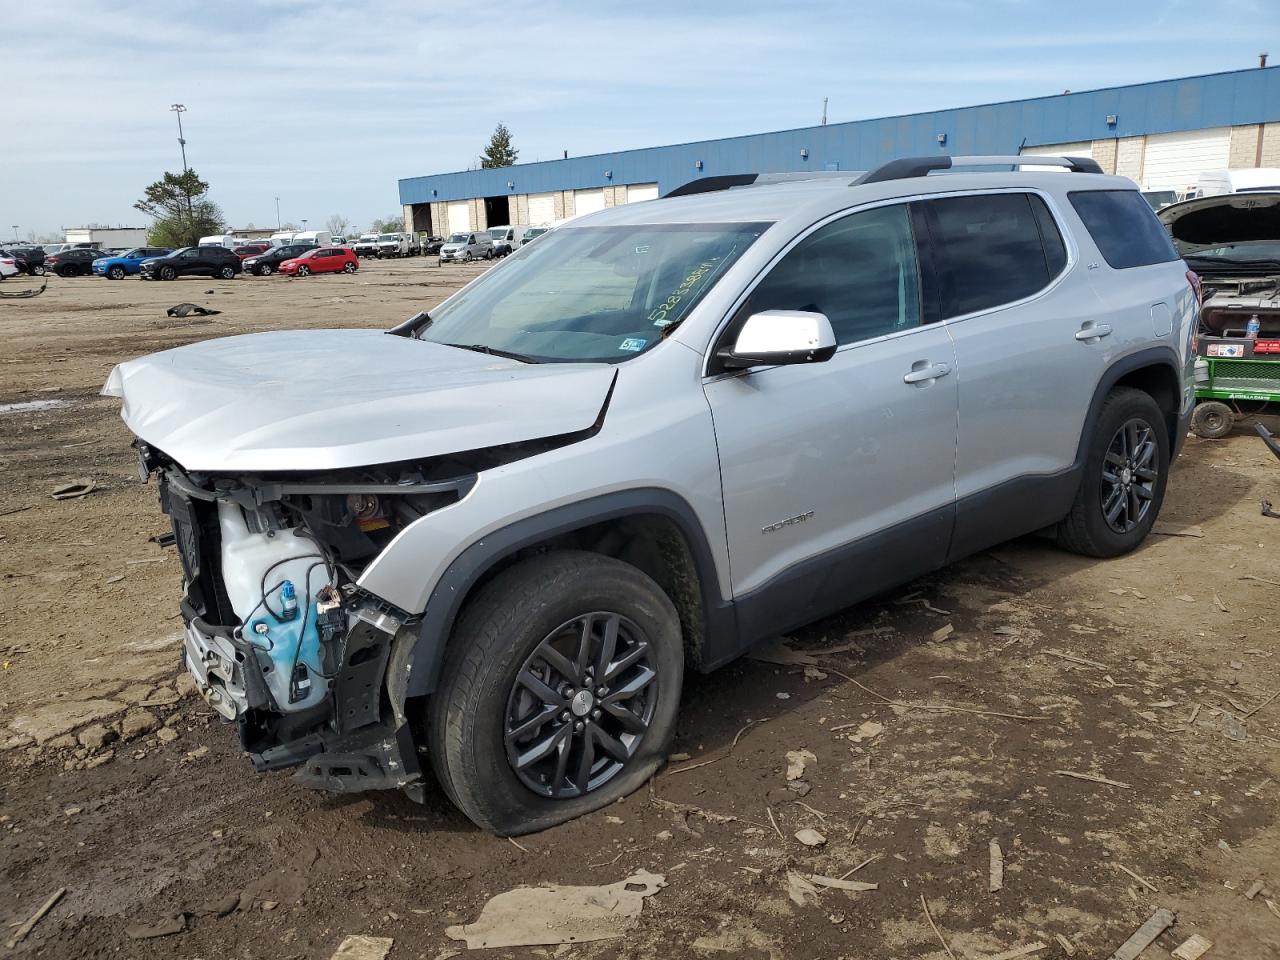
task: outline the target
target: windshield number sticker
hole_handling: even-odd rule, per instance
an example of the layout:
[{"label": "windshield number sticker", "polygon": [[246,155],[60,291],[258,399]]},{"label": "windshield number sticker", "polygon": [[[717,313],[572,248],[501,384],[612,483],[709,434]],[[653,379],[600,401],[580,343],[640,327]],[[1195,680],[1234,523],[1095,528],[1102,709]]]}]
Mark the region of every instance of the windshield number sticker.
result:
[{"label": "windshield number sticker", "polygon": [[703,262],[682,280],[680,284],[672,294],[649,314],[649,319],[655,327],[665,327],[674,321],[669,316],[681,302],[690,292],[716,265],[716,260]]},{"label": "windshield number sticker", "polygon": [[630,338],[626,338],[621,343],[619,347],[619,351],[634,352],[638,352],[644,349],[648,341],[646,339]]}]

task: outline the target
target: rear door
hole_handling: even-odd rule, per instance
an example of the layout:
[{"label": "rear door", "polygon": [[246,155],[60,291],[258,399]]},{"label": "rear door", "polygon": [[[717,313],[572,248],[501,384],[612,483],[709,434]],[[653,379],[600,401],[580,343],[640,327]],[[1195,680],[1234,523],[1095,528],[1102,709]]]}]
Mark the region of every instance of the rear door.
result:
[{"label": "rear door", "polygon": [[953,522],[957,395],[954,353],[945,325],[927,322],[921,299],[918,258],[907,204],[897,203],[839,216],[804,235],[768,272],[739,309],[721,344],[731,344],[746,315],[769,309],[820,311],[828,316],[841,346],[827,362],[758,368],[711,378],[704,386],[713,414],[720,461],[733,590],[742,605],[745,632],[753,638],[784,630],[850,604],[942,564]]},{"label": "rear door", "polygon": [[1086,413],[1105,364],[1104,351],[1077,336],[1083,325],[1092,324],[1100,304],[1080,271],[1072,271],[1074,256],[1045,197],[1031,191],[1004,191],[948,196],[916,202],[917,219],[930,237],[926,288],[955,344],[958,373],[957,525],[951,557],[967,554],[1056,521],[1066,514],[1075,491],[1074,463]]}]

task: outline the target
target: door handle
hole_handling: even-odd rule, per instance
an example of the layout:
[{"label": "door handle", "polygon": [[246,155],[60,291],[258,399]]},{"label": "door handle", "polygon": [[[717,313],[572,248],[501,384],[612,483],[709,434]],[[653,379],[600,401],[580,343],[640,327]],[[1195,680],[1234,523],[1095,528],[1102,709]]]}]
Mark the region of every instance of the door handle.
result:
[{"label": "door handle", "polygon": [[1087,342],[1097,340],[1112,333],[1112,327],[1107,324],[1098,324],[1086,323],[1074,336],[1077,341]]},{"label": "door handle", "polygon": [[905,384],[920,384],[935,380],[950,373],[951,367],[945,363],[930,363],[926,361],[918,361],[912,365],[912,370],[902,377]]}]

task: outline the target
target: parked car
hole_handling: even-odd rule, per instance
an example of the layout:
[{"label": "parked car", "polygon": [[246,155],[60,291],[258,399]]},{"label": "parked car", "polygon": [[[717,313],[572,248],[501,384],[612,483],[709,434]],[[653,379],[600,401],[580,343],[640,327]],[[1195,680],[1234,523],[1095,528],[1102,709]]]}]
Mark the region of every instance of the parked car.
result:
[{"label": "parked car", "polygon": [[0,250],[0,281],[8,278],[17,275],[20,271],[16,258]]},{"label": "parked car", "polygon": [[672,743],[685,666],[706,671],[731,661],[753,645],[1013,537],[1044,530],[1070,551],[1101,559],[1136,549],[1153,527],[1191,411],[1196,290],[1167,234],[1131,180],[1103,175],[1094,160],[1034,157],[1070,173],[969,170],[1026,159],[928,157],[899,160],[856,178],[698,180],[663,199],[582,215],[390,332],[312,329],[209,340],[118,365],[107,381],[171,518],[184,570],[185,662],[207,704],[240,727],[241,745],[259,771],[298,766],[297,781],[337,792],[396,787],[421,800],[432,781],[482,828],[501,834],[529,833],[606,806],[650,782]]},{"label": "parked car", "polygon": [[130,275],[135,275],[139,273],[143,262],[148,259],[166,256],[172,251],[168,248],[156,247],[140,247],[118,256],[105,256],[93,261],[92,270],[94,274],[118,280]]},{"label": "parked car", "polygon": [[486,231],[493,242],[494,256],[505,256],[521,246],[525,236],[531,228],[523,225],[508,225],[490,228]]},{"label": "parked car", "polygon": [[458,261],[466,262],[476,259],[491,259],[494,255],[493,241],[486,232],[481,231],[453,233],[442,245],[438,253],[439,263]]},{"label": "parked car", "polygon": [[255,242],[234,247],[233,252],[241,258],[242,262],[248,258],[264,253],[273,248],[272,245],[266,242]]},{"label": "parked car", "polygon": [[46,256],[45,265],[46,271],[55,273],[61,277],[85,276],[91,274],[93,261],[104,256],[103,251],[95,249],[72,248]]},{"label": "parked car", "polygon": [[42,247],[30,245],[26,246],[15,246],[9,248],[9,253],[23,265],[21,269],[33,276],[43,276],[46,271],[45,265],[47,256]]},{"label": "parked car", "polygon": [[425,236],[422,241],[422,253],[425,255],[438,255],[440,249],[444,242],[444,238],[437,236]]},{"label": "parked car", "polygon": [[241,259],[230,250],[222,246],[209,245],[180,248],[162,257],[143,260],[140,266],[140,274],[143,279],[173,280],[183,276],[207,276],[230,280],[242,272]]},{"label": "parked car", "polygon": [[525,233],[521,241],[521,246],[527,245],[535,239],[545,234],[550,229],[547,227],[530,227]]},{"label": "parked car", "polygon": [[309,250],[295,257],[281,262],[278,271],[283,274],[305,277],[314,273],[343,272],[354,273],[360,268],[358,258],[350,249],[343,247],[322,247]]},{"label": "parked car", "polygon": [[360,236],[353,246],[353,251],[360,257],[377,256],[379,236],[376,234],[366,234]]},{"label": "parked car", "polygon": [[386,233],[378,235],[377,248],[377,257],[382,258],[395,258],[409,255],[411,246],[409,235],[402,233]]},{"label": "parked car", "polygon": [[259,276],[266,276],[277,271],[284,261],[295,258],[315,248],[313,244],[287,244],[273,247],[262,253],[245,259],[243,263],[243,270]]}]

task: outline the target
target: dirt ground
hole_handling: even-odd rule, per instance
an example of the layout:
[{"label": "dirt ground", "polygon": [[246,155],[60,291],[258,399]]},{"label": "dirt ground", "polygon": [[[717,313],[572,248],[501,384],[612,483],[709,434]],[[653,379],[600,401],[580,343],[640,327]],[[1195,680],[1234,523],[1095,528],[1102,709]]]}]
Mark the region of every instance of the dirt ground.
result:
[{"label": "dirt ground", "polygon": [[[1195,932],[1214,942],[1207,960],[1280,957],[1280,713],[1276,601],[1280,593],[1280,523],[1259,516],[1260,498],[1280,499],[1280,465],[1246,429],[1218,443],[1190,439],[1173,474],[1162,520],[1181,535],[1155,535],[1135,554],[1103,564],[1069,556],[1036,537],[1008,544],[787,637],[812,662],[781,665],[748,659],[687,683],[674,761],[645,791],[588,818],[514,843],[480,833],[435,792],[422,807],[397,794],[332,796],[296,787],[286,773],[255,775],[225,726],[181,683],[177,672],[179,564],[147,539],[167,529],[151,488],[140,485],[116,401],[96,394],[113,363],[194,340],[265,329],[389,325],[433,303],[480,267],[439,268],[426,259],[367,265],[355,276],[155,282],[52,278],[43,297],[0,301],[0,831],[0,944],[59,887],[67,892],[10,955],[58,958],[328,958],[350,933],[394,938],[390,958],[444,958],[464,949],[444,928],[474,920],[488,898],[522,884],[612,884],[644,868],[666,879],[624,939],[557,947],[475,951],[477,957],[662,958],[884,958],[1107,957],[1159,907],[1176,911],[1178,923],[1141,956],[1162,959]],[[168,319],[163,309],[183,299],[219,309],[217,317]],[[81,479],[96,485],[84,499],[54,501],[52,488]],[[832,890],[803,878],[847,876],[875,890]],[[992,840],[1003,851],[1003,889],[989,890]],[[131,937],[181,915],[180,932],[147,940]],[[806,827],[826,838],[818,847],[794,839]],[[45,410],[6,406],[53,400]]]}]

